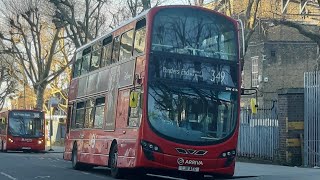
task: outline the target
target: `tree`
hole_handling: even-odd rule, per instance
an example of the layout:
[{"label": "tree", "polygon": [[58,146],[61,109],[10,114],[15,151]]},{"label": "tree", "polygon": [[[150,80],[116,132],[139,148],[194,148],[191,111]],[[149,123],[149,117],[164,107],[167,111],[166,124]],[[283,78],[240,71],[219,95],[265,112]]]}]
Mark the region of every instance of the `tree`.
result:
[{"label": "tree", "polygon": [[68,36],[73,42],[76,48],[77,48],[91,40],[92,40],[99,36],[103,31],[101,31],[102,27],[105,27],[107,20],[107,15],[105,10],[109,4],[109,0],[87,0],[83,1],[77,0],[49,0],[54,5],[55,9],[54,18],[54,23],[58,26],[63,26]]},{"label": "tree", "polygon": [[188,0],[188,4],[190,5],[203,6],[204,4],[204,0],[195,0],[191,1],[193,0]]},{"label": "tree", "polygon": [[6,99],[15,93],[18,89],[17,85],[16,87],[17,81],[14,77],[13,73],[15,73],[13,68],[15,67],[11,65],[12,61],[13,60],[9,57],[3,54],[1,54],[0,57],[0,110],[2,109]]},{"label": "tree", "polygon": [[119,1],[103,0],[85,0],[84,2],[79,0],[50,0],[56,9],[54,17],[54,21],[56,25],[60,25],[64,26],[69,37],[73,42],[77,48],[96,38],[100,35],[120,24],[123,21],[132,17],[136,16],[145,10],[151,7],[161,4],[165,0],[123,0]]},{"label": "tree", "polygon": [[55,70],[52,70],[53,61],[57,54],[57,45],[61,37],[60,31],[61,33],[62,26],[56,26],[50,22],[52,13],[49,11],[53,9],[47,1],[39,0],[27,0],[22,2],[17,0],[1,0],[5,8],[1,11],[4,15],[4,20],[7,24],[7,30],[4,29],[0,34],[0,38],[5,42],[6,48],[6,52],[14,57],[20,64],[28,80],[32,85],[37,98],[36,104],[36,108],[42,110],[44,102],[44,95],[47,85],[62,73],[68,66],[59,67]]},{"label": "tree", "polygon": [[[279,14],[278,12],[274,12],[275,15],[276,13],[276,17],[269,20],[274,24],[277,25],[283,25],[292,28],[296,29],[300,34],[308,38],[312,41],[316,43],[319,48],[320,48],[320,19],[318,15],[319,15],[320,11],[319,9],[320,5],[320,0],[317,0],[316,4],[313,4],[314,7],[317,4],[318,7],[312,9],[314,15],[305,12],[299,15],[296,12],[295,18],[289,16],[293,13],[292,12]],[[315,68],[316,70],[320,70],[320,55],[318,54],[317,62],[318,60],[318,62]],[[299,2],[293,2],[290,2],[292,6],[290,7],[298,7],[300,6]],[[286,11],[295,11],[291,9],[293,8],[289,9],[286,9]],[[301,17],[303,19],[302,20],[297,18]],[[309,8],[307,3],[307,6],[304,8]]]}]

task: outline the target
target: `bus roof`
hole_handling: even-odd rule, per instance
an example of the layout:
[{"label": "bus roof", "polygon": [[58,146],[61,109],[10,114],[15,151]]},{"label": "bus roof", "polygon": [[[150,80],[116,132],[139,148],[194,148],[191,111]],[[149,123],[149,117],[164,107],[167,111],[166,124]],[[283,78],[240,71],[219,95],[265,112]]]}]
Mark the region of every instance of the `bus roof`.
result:
[{"label": "bus roof", "polygon": [[83,45],[76,50],[76,52],[80,51],[88,47],[96,42],[97,42],[104,39],[106,37],[107,37],[113,32],[130,23],[136,20],[138,20],[143,17],[149,12],[151,8],[143,12],[137,16],[133,18],[131,18],[118,25],[117,27],[111,30],[110,30],[97,38],[88,43],[84,45]]},{"label": "bus roof", "polygon": [[5,110],[1,110],[0,113],[6,112],[17,111],[23,111],[38,112],[42,112],[44,111],[33,109],[7,109]]},{"label": "bus roof", "polygon": [[[129,19],[120,24],[115,28],[111,30],[110,30],[102,35],[87,43],[88,44],[83,45],[76,50],[76,52],[78,52],[85,49],[86,48],[101,40],[102,40],[110,35],[115,31],[128,24],[136,20],[138,20],[146,15],[151,9],[160,8],[160,9],[163,8],[169,7],[167,8],[174,7],[178,7],[182,8],[184,7],[195,8],[204,10],[208,11],[212,11],[213,10],[204,7],[187,5],[167,5],[163,6],[159,6],[151,8],[143,12],[137,16]],[[233,20],[232,18],[218,12],[216,12],[216,13],[221,15],[228,19]]]}]

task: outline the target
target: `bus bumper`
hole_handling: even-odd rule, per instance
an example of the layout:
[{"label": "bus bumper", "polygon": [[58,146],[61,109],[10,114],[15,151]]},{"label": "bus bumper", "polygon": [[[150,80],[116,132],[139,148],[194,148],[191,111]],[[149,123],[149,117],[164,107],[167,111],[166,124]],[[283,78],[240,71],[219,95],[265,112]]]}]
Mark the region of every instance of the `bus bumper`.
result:
[{"label": "bus bumper", "polygon": [[[159,153],[157,152],[148,152],[149,154],[148,156],[144,151],[143,155],[137,165],[138,166],[150,169],[158,169],[178,171],[185,172],[194,172],[213,175],[212,174],[233,176],[234,172],[235,164],[235,157],[229,158],[222,158],[210,159],[203,157],[191,157],[177,156]],[[152,153],[153,158],[150,157],[150,153]]]},{"label": "bus bumper", "polygon": [[12,143],[8,143],[7,146],[7,150],[18,151],[43,151],[45,150],[45,146],[42,144],[24,144],[16,143],[18,144]]}]

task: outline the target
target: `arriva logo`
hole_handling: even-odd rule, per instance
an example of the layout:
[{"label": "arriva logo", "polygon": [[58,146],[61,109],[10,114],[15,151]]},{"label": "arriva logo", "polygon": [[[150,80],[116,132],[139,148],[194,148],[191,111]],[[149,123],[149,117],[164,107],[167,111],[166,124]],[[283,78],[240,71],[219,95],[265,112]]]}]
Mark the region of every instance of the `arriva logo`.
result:
[{"label": "arriva logo", "polygon": [[199,165],[197,166],[202,165],[203,165],[203,161],[199,160],[185,160],[182,158],[178,158],[177,161],[178,164],[181,165]]},{"label": "arriva logo", "polygon": [[203,162],[200,160],[186,160],[185,163],[187,165],[203,165]]}]

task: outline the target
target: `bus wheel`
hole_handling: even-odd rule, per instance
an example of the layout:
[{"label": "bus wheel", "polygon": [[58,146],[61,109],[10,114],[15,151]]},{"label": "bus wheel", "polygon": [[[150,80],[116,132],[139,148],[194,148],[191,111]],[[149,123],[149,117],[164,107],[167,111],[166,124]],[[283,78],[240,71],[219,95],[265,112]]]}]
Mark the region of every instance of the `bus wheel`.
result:
[{"label": "bus wheel", "polygon": [[110,152],[110,156],[109,156],[110,158],[109,165],[111,173],[111,176],[116,179],[119,179],[124,177],[123,169],[117,167],[118,157],[118,149],[116,144],[114,145],[113,145]]},{"label": "bus wheel", "polygon": [[71,157],[72,164],[72,168],[76,170],[80,170],[81,169],[81,165],[78,161],[77,148],[76,144],[73,148],[72,153],[72,159]]}]

